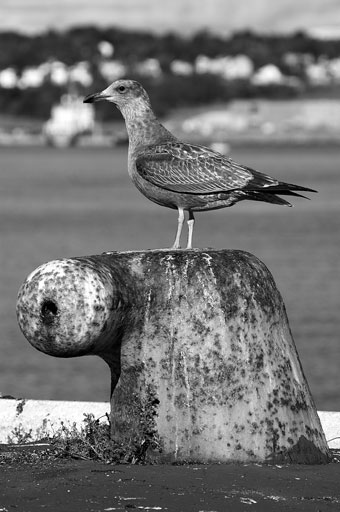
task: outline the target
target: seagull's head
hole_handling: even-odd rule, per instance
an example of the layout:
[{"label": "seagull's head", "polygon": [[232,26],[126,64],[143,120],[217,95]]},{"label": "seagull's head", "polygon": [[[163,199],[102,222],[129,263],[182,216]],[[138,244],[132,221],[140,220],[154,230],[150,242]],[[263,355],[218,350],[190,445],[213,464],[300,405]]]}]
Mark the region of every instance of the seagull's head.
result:
[{"label": "seagull's head", "polygon": [[93,103],[99,101],[107,101],[115,104],[122,113],[123,115],[134,110],[137,111],[144,107],[150,108],[150,101],[148,95],[145,90],[138,81],[121,79],[114,82],[103,91],[86,96],[83,101],[85,103]]}]

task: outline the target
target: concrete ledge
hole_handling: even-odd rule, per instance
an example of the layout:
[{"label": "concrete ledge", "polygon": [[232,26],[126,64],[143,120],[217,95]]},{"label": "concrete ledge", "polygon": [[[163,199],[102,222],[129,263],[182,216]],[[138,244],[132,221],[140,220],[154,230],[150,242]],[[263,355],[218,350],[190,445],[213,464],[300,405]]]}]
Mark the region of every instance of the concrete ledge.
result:
[{"label": "concrete ledge", "polygon": [[6,444],[18,442],[18,433],[23,439],[23,436],[30,434],[27,438],[27,442],[40,440],[47,437],[52,437],[62,426],[71,427],[75,424],[79,430],[84,420],[84,415],[92,413],[97,419],[105,415],[110,412],[110,406],[109,402],[83,402],[61,401],[13,399],[0,399],[0,443]]},{"label": "concrete ledge", "polygon": [[[38,441],[44,438],[53,436],[62,426],[71,427],[75,425],[79,430],[82,426],[85,414],[92,414],[98,419],[110,413],[110,406],[109,402],[90,402],[35,400],[14,399],[0,399],[0,443],[5,444],[18,442],[18,433],[24,438],[25,434],[29,435],[27,442],[34,441]],[[340,449],[340,412],[326,411],[318,411],[318,413],[329,447],[333,449]]]},{"label": "concrete ledge", "polygon": [[325,435],[329,448],[336,449],[340,449],[340,412],[334,411],[318,411],[318,413]]}]

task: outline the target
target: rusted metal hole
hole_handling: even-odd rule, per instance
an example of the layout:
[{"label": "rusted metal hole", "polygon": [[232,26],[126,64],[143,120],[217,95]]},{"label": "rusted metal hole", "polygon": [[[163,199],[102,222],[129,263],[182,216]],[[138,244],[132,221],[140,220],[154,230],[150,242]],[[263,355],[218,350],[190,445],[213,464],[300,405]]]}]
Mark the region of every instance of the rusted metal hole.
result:
[{"label": "rusted metal hole", "polygon": [[56,304],[51,300],[46,300],[42,303],[41,310],[41,316],[43,320],[43,322],[48,324],[53,322],[54,320],[58,314],[58,308]]}]

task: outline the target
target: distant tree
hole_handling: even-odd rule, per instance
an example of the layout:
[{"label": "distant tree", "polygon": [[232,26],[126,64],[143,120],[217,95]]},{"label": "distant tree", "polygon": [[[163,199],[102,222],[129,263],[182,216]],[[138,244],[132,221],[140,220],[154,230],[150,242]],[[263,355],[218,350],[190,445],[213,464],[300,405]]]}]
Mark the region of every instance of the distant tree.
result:
[{"label": "distant tree", "polygon": [[[184,37],[174,33],[157,34],[134,30],[125,30],[116,27],[102,28],[91,26],[83,26],[69,29],[62,32],[52,30],[32,36],[24,35],[9,31],[0,33],[0,48],[7,49],[0,52],[0,70],[12,67],[20,74],[26,67],[34,67],[50,60],[59,60],[69,67],[82,60],[89,63],[93,80],[91,90],[101,90],[107,85],[99,71],[100,55],[98,44],[104,40],[110,42],[114,48],[113,58],[122,61],[129,71],[130,78],[137,64],[149,58],[155,58],[159,60],[163,73],[161,77],[136,76],[149,90],[158,113],[164,114],[174,107],[224,101],[237,97],[254,97],[267,94],[271,97],[286,97],[298,92],[291,87],[281,86],[254,87],[250,81],[242,80],[228,82],[219,76],[206,74],[183,76],[174,75],[171,71],[171,62],[176,59],[194,63],[198,55],[205,55],[211,59],[222,56],[245,54],[252,60],[256,69],[268,64],[275,64],[283,73],[298,76],[301,80],[305,79],[303,64],[294,68],[290,67],[285,57],[286,53],[299,54],[310,54],[315,60],[322,55],[331,58],[337,58],[340,54],[340,41],[323,41],[313,38],[301,31],[291,35],[261,35],[248,30],[225,36],[214,34],[207,31],[201,31],[189,37]],[[41,87],[28,89],[0,89],[0,105],[2,112],[18,115],[28,115],[40,118],[48,117],[53,104],[57,102],[61,94],[67,91],[67,86],[57,87],[46,80]],[[108,109],[99,104],[97,112],[104,119],[119,116],[115,109]],[[78,86],[79,93],[85,93],[84,87]]]},{"label": "distant tree", "polygon": [[50,84],[45,84],[44,86],[37,88],[29,88],[22,90],[18,88],[3,90],[0,95],[0,108],[2,112],[10,115],[19,116],[30,117],[43,120],[49,118],[52,105],[59,102],[60,97],[62,93],[61,89]]}]

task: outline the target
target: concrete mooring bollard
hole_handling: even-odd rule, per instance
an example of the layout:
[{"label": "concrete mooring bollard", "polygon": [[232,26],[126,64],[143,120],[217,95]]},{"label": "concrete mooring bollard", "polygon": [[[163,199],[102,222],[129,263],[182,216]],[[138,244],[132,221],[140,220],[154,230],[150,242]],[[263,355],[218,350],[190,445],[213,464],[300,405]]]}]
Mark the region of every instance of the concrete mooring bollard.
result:
[{"label": "concrete mooring bollard", "polygon": [[102,357],[110,366],[112,378],[111,414],[113,435],[122,442],[133,439],[153,449],[153,457],[160,461],[226,462],[230,461],[265,462],[324,463],[329,460],[328,448],[314,404],[307,385],[290,331],[283,301],[267,268],[254,256],[246,252],[227,250],[157,251],[113,252],[100,255],[52,261],[36,269],[23,284],[19,292],[17,310],[19,325],[27,340],[39,350],[58,357],[69,357],[93,354]]}]

